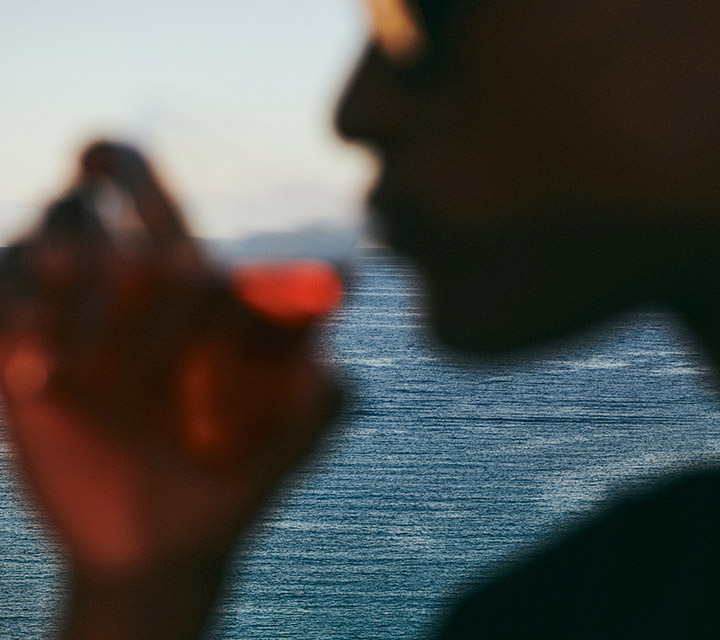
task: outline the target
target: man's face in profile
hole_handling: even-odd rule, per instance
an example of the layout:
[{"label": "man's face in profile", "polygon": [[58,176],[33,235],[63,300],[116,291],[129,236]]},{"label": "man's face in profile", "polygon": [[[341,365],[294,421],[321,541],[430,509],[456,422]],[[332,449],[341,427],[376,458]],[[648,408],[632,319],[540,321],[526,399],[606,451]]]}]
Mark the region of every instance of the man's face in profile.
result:
[{"label": "man's face in profile", "polygon": [[389,241],[415,258],[428,276],[432,313],[437,330],[448,341],[464,348],[487,350],[516,346],[561,333],[624,305],[655,294],[658,253],[673,249],[664,229],[681,221],[677,213],[712,209],[720,199],[715,167],[720,166],[720,90],[716,70],[720,56],[720,39],[712,25],[720,25],[720,9],[706,0],[679,1],[511,0],[482,3],[456,1],[395,3],[421,34],[393,47],[393,28],[385,36],[381,23],[339,110],[339,126],[344,135],[370,145],[377,153],[381,169],[370,199]]}]

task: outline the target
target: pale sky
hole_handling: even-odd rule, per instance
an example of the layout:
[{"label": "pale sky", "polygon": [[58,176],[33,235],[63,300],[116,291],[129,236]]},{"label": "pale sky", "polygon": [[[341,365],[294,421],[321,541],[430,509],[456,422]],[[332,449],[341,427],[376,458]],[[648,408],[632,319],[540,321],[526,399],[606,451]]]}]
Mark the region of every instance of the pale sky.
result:
[{"label": "pale sky", "polygon": [[372,167],[365,156],[335,140],[331,125],[332,107],[363,43],[363,17],[358,0],[23,0],[0,0],[0,87],[0,244],[26,225],[46,201],[66,185],[78,150],[95,137],[118,137],[140,143],[159,165],[159,171],[180,197],[198,235],[231,236],[322,221],[352,222]]}]

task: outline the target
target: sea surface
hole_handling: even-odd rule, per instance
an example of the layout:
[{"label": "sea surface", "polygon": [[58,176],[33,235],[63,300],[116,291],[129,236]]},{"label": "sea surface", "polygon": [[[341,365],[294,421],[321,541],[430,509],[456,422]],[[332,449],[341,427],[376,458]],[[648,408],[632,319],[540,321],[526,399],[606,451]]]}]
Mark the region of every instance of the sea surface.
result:
[{"label": "sea surface", "polygon": [[[459,360],[433,347],[424,330],[421,289],[407,265],[379,250],[359,254],[346,306],[327,328],[327,356],[349,378],[353,399],[321,454],[308,463],[253,531],[247,552],[237,561],[211,637],[232,640],[322,639],[377,640],[421,638],[467,583],[493,575],[507,560],[584,517],[615,488],[640,484],[696,464],[710,464],[720,458],[720,407],[713,394],[705,365],[690,340],[671,317],[658,309],[644,309],[616,318],[580,340],[520,358],[488,361]],[[50,540],[24,506],[10,471],[11,453],[5,444],[0,459],[0,640],[41,638],[62,601],[61,571]]]}]

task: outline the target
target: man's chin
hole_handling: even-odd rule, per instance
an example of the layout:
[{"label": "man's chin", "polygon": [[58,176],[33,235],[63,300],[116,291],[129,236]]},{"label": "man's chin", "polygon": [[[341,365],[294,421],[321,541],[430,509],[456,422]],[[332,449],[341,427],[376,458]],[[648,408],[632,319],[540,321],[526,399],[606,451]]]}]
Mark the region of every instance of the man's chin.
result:
[{"label": "man's chin", "polygon": [[427,235],[408,233],[386,233],[383,238],[391,248],[406,258],[415,266],[426,294],[425,305],[429,330],[442,345],[456,351],[480,355],[500,353],[525,346],[528,341],[515,333],[517,323],[504,317],[498,305],[489,300],[483,285],[483,277],[492,277],[482,259],[483,252],[475,249],[466,252],[465,243],[448,241],[440,231],[432,234],[433,242],[428,242]]},{"label": "man's chin", "polygon": [[688,254],[680,225],[656,225],[650,234],[641,212],[630,209],[608,215],[605,208],[584,207],[573,211],[560,210],[538,214],[536,224],[489,229],[464,234],[441,227],[419,208],[412,216],[397,208],[386,215],[392,243],[416,263],[427,285],[430,326],[440,340],[455,349],[480,354],[494,354],[540,346],[574,334],[621,310],[658,297],[664,284],[659,279],[658,256],[666,256],[667,265]]},{"label": "man's chin", "polygon": [[497,287],[492,286],[493,274],[488,274],[487,281],[467,273],[459,277],[457,273],[446,279],[447,272],[440,275],[423,269],[427,295],[428,328],[440,343],[454,351],[482,357],[513,356],[527,354],[573,334],[586,323],[563,313],[557,313],[555,307],[529,301],[524,295],[513,296],[498,295]]},{"label": "man's chin", "polygon": [[501,323],[489,323],[487,317],[481,318],[475,310],[467,308],[465,304],[458,305],[456,299],[448,300],[446,296],[431,295],[431,301],[428,308],[428,316],[429,328],[433,336],[440,344],[454,351],[482,356],[509,352],[526,345],[526,341],[520,340],[518,335],[511,335],[502,329]]}]

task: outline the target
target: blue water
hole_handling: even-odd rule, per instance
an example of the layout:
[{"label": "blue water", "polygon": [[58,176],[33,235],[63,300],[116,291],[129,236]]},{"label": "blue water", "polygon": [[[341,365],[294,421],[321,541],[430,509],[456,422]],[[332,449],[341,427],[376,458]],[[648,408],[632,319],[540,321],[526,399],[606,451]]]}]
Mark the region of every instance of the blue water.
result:
[{"label": "blue water", "polygon": [[[423,330],[422,293],[405,265],[380,252],[360,256],[347,307],[329,330],[335,361],[352,379],[356,399],[321,455],[302,469],[297,480],[253,532],[250,553],[236,563],[213,637],[232,639],[403,639],[420,637],[465,582],[497,572],[503,561],[584,515],[614,487],[640,482],[696,462],[720,460],[719,411],[696,349],[669,316],[651,308],[620,317],[573,345],[568,344],[519,363],[499,360],[489,363],[454,360],[428,347]],[[0,466],[0,639],[30,639],[41,635],[62,597],[57,559],[45,534],[24,511],[8,471],[9,455],[4,451]]]}]

